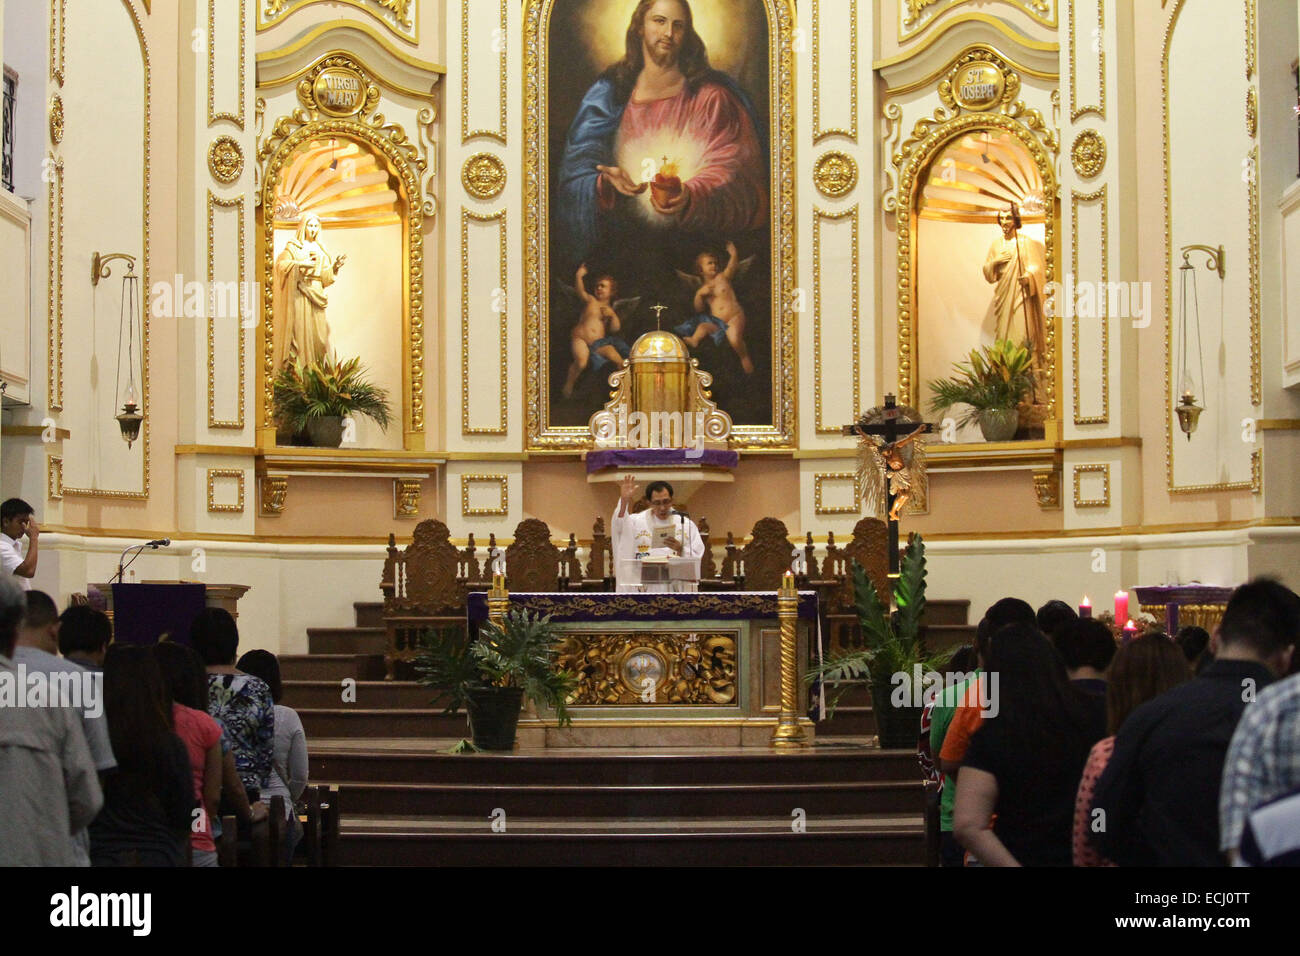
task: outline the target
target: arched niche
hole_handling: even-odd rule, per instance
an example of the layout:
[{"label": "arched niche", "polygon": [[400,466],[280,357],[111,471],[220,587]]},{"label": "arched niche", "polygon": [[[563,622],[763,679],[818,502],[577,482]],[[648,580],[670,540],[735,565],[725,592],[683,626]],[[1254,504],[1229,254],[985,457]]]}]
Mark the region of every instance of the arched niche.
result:
[{"label": "arched niche", "polygon": [[[329,288],[326,312],[332,350],[341,360],[357,356],[368,369],[370,379],[388,391],[393,420],[386,434],[366,419],[358,419],[352,447],[385,450],[422,450],[424,425],[424,300],[423,203],[420,182],[426,164],[402,128],[374,112],[380,93],[360,67],[343,53],[324,57],[298,84],[298,95],[305,107],[276,121],[258,153],[262,166],[259,243],[262,302],[259,427],[273,431],[272,382],[289,350],[285,343],[285,247],[308,215],[316,215],[322,223],[318,240],[333,261],[343,252],[348,257]],[[327,99],[331,89],[350,95]]]},{"label": "arched niche", "polygon": [[[1043,325],[1035,398],[1045,422],[1037,424],[1030,435],[1037,438],[1059,418],[1057,399],[1060,372],[1059,337],[1048,294],[1058,280],[1060,210],[1052,158],[1037,132],[1015,117],[998,112],[974,112],[942,121],[921,120],[902,149],[911,153],[901,165],[896,211],[898,296],[899,393],[908,404],[929,407],[929,381],[951,375],[953,362],[968,358],[970,350],[994,343],[998,322],[989,313],[996,285],[985,276],[984,267],[1002,233],[996,216],[1014,202],[1021,211],[1021,235],[1041,245]],[[1033,318],[1018,315],[1013,330],[1035,323]],[[978,429],[959,435],[979,442]],[[1037,115],[1027,111],[1034,126],[1041,129]]]}]

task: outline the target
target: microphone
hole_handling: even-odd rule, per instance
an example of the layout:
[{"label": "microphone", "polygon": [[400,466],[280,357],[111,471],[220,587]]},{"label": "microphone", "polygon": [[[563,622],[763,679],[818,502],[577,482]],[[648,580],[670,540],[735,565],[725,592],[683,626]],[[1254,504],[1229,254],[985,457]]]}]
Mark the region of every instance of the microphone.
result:
[{"label": "microphone", "polygon": [[169,547],[171,544],[171,539],[166,538],[149,541],[145,546],[156,549],[159,547]]}]

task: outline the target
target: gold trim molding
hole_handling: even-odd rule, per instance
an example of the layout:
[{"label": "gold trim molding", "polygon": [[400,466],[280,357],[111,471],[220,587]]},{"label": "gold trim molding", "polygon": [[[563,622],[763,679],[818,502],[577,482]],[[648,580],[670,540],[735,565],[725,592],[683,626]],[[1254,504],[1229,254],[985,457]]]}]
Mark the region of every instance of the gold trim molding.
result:
[{"label": "gold trim molding", "polygon": [[[1098,295],[1095,299],[1101,333],[1101,382],[1102,408],[1100,416],[1085,416],[1080,414],[1081,405],[1079,335],[1079,316],[1076,302],[1072,304],[1072,342],[1073,421],[1075,425],[1109,424],[1109,316],[1106,312],[1108,304],[1104,296]],[[1071,271],[1077,284],[1079,280],[1079,234],[1078,219],[1080,203],[1099,202],[1101,215],[1100,235],[1101,247],[1101,289],[1109,289],[1108,207],[1108,184],[1103,184],[1100,190],[1089,193],[1080,193],[1071,189]]]},{"label": "gold trim molding", "polygon": [[404,384],[409,396],[406,445],[423,432],[425,413],[424,384],[424,257],[422,176],[427,166],[417,147],[400,125],[387,122],[381,113],[372,113],[380,98],[368,72],[346,52],[336,50],[318,59],[298,85],[299,95],[309,93],[319,72],[332,67],[343,67],[356,72],[367,86],[367,93],[356,115],[343,118],[321,118],[303,107],[277,119],[257,152],[262,168],[263,269],[262,396],[259,428],[272,421],[273,341],[273,287],[270,278],[274,270],[274,193],[286,161],[300,145],[316,137],[331,136],[357,139],[384,156],[405,191],[406,223],[402,261],[407,264],[407,286],[404,294],[407,317],[404,335],[409,343]]},{"label": "gold trim molding", "polygon": [[50,75],[60,88],[64,85],[66,73],[66,15],[67,0],[50,0]]},{"label": "gold trim molding", "polygon": [[501,193],[505,186],[507,177],[507,170],[501,159],[492,153],[480,152],[467,157],[462,167],[461,180],[466,192],[472,197],[479,200],[491,200]]},{"label": "gold trim molding", "polygon": [[[462,517],[503,517],[509,514],[508,498],[508,476],[499,474],[494,475],[482,474],[464,474],[460,476]],[[497,483],[499,487],[499,504],[497,508],[471,508],[469,498],[469,488],[472,483],[486,484],[491,483]]]},{"label": "gold trim molding", "polygon": [[858,178],[858,168],[853,158],[845,152],[834,150],[821,155],[815,163],[813,171],[813,182],[820,193],[828,199],[840,199],[847,195],[855,188]]},{"label": "gold trim molding", "polygon": [[[212,513],[240,513],[244,512],[245,494],[245,475],[243,470],[237,469],[207,469],[206,482],[207,512]],[[216,500],[216,493],[215,482],[219,479],[236,479],[238,491],[236,504],[218,504]]]},{"label": "gold trim molding", "polygon": [[506,146],[508,89],[507,82],[508,50],[508,9],[507,0],[499,0],[499,35],[493,38],[493,45],[499,54],[498,94],[499,100],[499,130],[479,129],[470,130],[469,107],[470,67],[469,46],[469,0],[461,0],[461,145],[472,139],[482,137],[494,140]]},{"label": "gold trim molding", "polygon": [[[328,2],[333,6],[346,5],[365,13],[383,25],[389,32],[407,42],[418,45],[419,39],[417,16],[418,4],[413,0],[258,0],[258,16],[256,30],[260,33],[279,23],[296,11],[313,4]],[[340,22],[336,20],[332,26]]]},{"label": "gold trim molding", "polygon": [[[216,6],[217,0],[208,0],[207,51],[207,122],[209,127],[222,119],[235,123],[241,131],[245,129],[246,111],[246,25],[247,21],[246,0],[239,0],[237,41],[238,49],[238,113],[215,111],[215,86]],[[222,0],[225,5],[231,0]],[[267,0],[268,4],[276,0]],[[211,165],[211,152],[209,158]]]},{"label": "gold trim molding", "polygon": [[56,92],[52,97],[49,112],[49,133],[52,144],[57,147],[62,141],[65,129],[65,118],[62,97]]},{"label": "gold trim molding", "polygon": [[[850,124],[848,128],[821,128],[820,50],[820,0],[812,0],[811,26],[812,30],[812,95],[812,144],[816,145],[826,138],[833,136],[842,136],[856,142],[858,135],[858,9],[857,0],[849,0],[849,34],[850,38],[849,91]],[[833,198],[831,193],[823,193]]]},{"label": "gold trim molding", "polygon": [[47,496],[49,500],[62,500],[62,473],[63,457],[49,455],[47,459]]},{"label": "gold trim molding", "polygon": [[210,292],[207,304],[211,311],[214,304],[212,297],[215,286],[215,213],[217,208],[235,209],[238,241],[238,254],[236,298],[241,314],[236,317],[238,327],[237,366],[237,417],[232,420],[217,419],[216,413],[215,358],[215,314],[207,315],[207,374],[208,428],[241,429],[245,427],[245,356],[246,330],[242,314],[246,275],[244,196],[227,199],[218,198],[209,190],[207,194],[207,287]]},{"label": "gold trim molding", "polygon": [[1078,105],[1077,90],[1074,0],[1066,0],[1067,6],[1066,18],[1068,25],[1067,46],[1068,50],[1069,90],[1069,115],[1071,123],[1075,123],[1083,115],[1092,113],[1104,120],[1106,111],[1105,53],[1104,10],[1106,0],[1095,0],[1097,8],[1097,18],[1096,35],[1099,41],[1097,53],[1098,86],[1100,105]]},{"label": "gold trim molding", "polygon": [[[763,0],[769,23],[768,44],[771,161],[772,259],[772,424],[734,426],[731,438],[732,447],[744,450],[791,448],[797,441],[797,404],[796,319],[793,309],[797,259],[794,96],[795,70],[792,46],[795,24],[794,0]],[[549,420],[549,355],[546,346],[550,276],[544,251],[549,211],[547,172],[549,161],[545,111],[549,65],[544,33],[551,0],[524,0],[524,170],[523,207],[525,363],[531,374],[525,377],[525,450],[575,450],[591,447],[589,427],[552,425]]]},{"label": "gold trim molding", "polygon": [[[943,0],[896,0],[899,9],[898,38],[900,44],[913,40],[930,29],[934,24],[943,20],[946,14],[955,8],[974,2],[974,0],[949,0],[942,6],[937,6]],[[1058,25],[1057,0],[1001,0],[1004,4],[1014,7],[1042,26],[1055,30]],[[932,40],[960,22],[978,16],[982,18],[990,15],[980,14],[956,18],[946,21],[943,29]],[[922,25],[909,29],[911,25],[923,20]],[[986,5],[989,0],[980,0],[980,5]]]},{"label": "gold trim molding", "polygon": [[47,157],[48,181],[48,264],[47,287],[47,374],[50,410],[60,411],[64,409],[63,387],[64,245],[63,239],[64,225],[64,169],[62,159],[51,155]]},{"label": "gold trim molding", "polygon": [[[856,515],[861,513],[861,495],[856,472],[837,472],[835,473],[817,473],[813,474],[814,492],[814,513],[819,516],[852,514]],[[853,506],[825,507],[823,494],[823,485],[824,481],[853,481]]]},{"label": "gold trim molding", "polygon": [[[1109,508],[1111,503],[1110,482],[1110,466],[1108,462],[1103,464],[1093,464],[1075,465],[1072,472],[1073,492],[1073,504],[1076,509],[1087,508]],[[1084,474],[1101,474],[1103,481],[1101,498],[1091,499],[1085,499],[1081,497],[1081,488],[1080,477]]]},{"label": "gold trim molding", "polygon": [[210,173],[219,184],[230,185],[237,182],[242,173],[244,165],[244,156],[239,142],[231,136],[221,135],[212,141],[208,150],[207,160]]},{"label": "gold trim molding", "polygon": [[849,418],[861,410],[860,382],[859,257],[859,207],[856,203],[852,208],[836,213],[827,213],[814,207],[812,236],[813,252],[813,292],[814,422],[816,435],[841,434],[838,426],[825,426],[823,420],[822,389],[822,289],[821,224],[826,221],[838,221],[851,217],[851,274],[850,304],[852,403]]},{"label": "gold trim molding", "polygon": [[[479,214],[461,207],[461,392],[462,404],[461,429],[462,435],[506,435],[508,431],[508,302],[508,236],[506,210],[491,214]],[[499,223],[499,275],[500,307],[499,314],[499,424],[495,426],[470,426],[470,321],[471,309],[469,287],[470,262],[468,240],[471,221],[482,223]],[[495,309],[497,303],[484,303]]]}]

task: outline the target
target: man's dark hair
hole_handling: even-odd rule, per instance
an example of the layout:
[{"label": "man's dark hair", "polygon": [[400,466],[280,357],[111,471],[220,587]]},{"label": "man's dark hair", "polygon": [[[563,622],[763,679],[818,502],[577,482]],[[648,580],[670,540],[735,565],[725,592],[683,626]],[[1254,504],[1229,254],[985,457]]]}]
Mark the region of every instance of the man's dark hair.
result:
[{"label": "man's dark hair", "polygon": [[266,650],[259,649],[247,652],[241,656],[237,664],[237,669],[262,680],[268,685],[274,703],[279,703],[282,697],[283,691],[279,664],[276,655]]},{"label": "man's dark hair", "polygon": [[666,481],[659,480],[649,484],[646,489],[645,494],[646,501],[650,501],[652,496],[656,491],[665,490],[669,493],[670,497],[674,496],[674,491],[672,485]]},{"label": "man's dark hair", "polygon": [[989,642],[993,634],[1004,627],[1012,625],[1025,625],[1031,628],[1037,628],[1037,621],[1034,609],[1025,601],[1012,597],[1005,597],[994,603],[987,611],[977,628],[977,650],[987,664],[989,653]]},{"label": "man's dark hair", "polygon": [[65,657],[71,654],[94,654],[104,649],[112,640],[112,625],[107,615],[87,605],[73,605],[64,611],[60,618],[60,629],[58,637],[59,650]]},{"label": "man's dark hair", "polygon": [[[625,56],[602,74],[613,82],[616,100],[621,103],[628,99],[644,66],[644,49],[643,44],[644,20],[649,10],[657,0],[640,0],[630,19],[625,38]],[[677,66],[685,78],[687,86],[693,94],[713,72],[704,43],[693,26],[693,15],[688,0],[677,0],[685,10],[686,30],[677,58]]]},{"label": "man's dark hair", "polygon": [[1068,670],[1075,670],[1082,667],[1090,667],[1105,672],[1116,652],[1116,644],[1109,627],[1100,621],[1092,618],[1077,618],[1074,622],[1064,627],[1056,634],[1054,643]]},{"label": "man's dark hair", "polygon": [[226,609],[209,607],[200,612],[193,621],[190,632],[190,644],[203,660],[206,665],[231,665],[235,661],[238,645],[238,633],[236,622]]},{"label": "man's dark hair", "polygon": [[1191,665],[1196,665],[1200,657],[1209,647],[1210,635],[1206,629],[1193,625],[1180,627],[1174,640],[1187,660]]},{"label": "man's dark hair", "polygon": [[1038,629],[1055,641],[1055,636],[1058,630],[1068,625],[1077,619],[1078,615],[1074,608],[1063,601],[1054,599],[1049,601],[1039,608],[1036,615]]},{"label": "man's dark hair", "polygon": [[1219,627],[1220,641],[1223,646],[1239,645],[1248,648],[1258,655],[1267,658],[1291,645],[1295,645],[1300,637],[1300,596],[1274,579],[1261,577],[1253,580],[1237,588],[1231,596]]},{"label": "man's dark hair", "polygon": [[7,522],[15,518],[21,518],[36,513],[30,504],[19,498],[9,498],[0,505],[0,521]]},{"label": "man's dark hair", "polygon": [[22,626],[35,629],[47,627],[59,620],[59,612],[56,604],[45,592],[37,590],[31,590],[26,593]]},{"label": "man's dark hair", "polygon": [[159,666],[163,681],[170,693],[173,701],[191,709],[207,712],[209,701],[208,683],[202,658],[191,648],[169,641],[161,641],[152,647],[152,653]]}]

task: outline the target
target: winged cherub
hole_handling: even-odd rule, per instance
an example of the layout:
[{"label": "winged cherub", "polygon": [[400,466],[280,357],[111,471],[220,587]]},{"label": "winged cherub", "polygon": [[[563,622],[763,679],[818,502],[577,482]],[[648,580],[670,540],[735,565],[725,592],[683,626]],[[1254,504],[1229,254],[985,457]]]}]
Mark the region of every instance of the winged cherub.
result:
[{"label": "winged cherub", "polygon": [[593,292],[586,291],[585,280],[588,270],[584,262],[577,270],[573,288],[582,303],[582,310],[571,332],[571,349],[573,358],[561,393],[566,399],[571,397],[579,377],[590,365],[598,372],[607,365],[619,366],[631,351],[623,337],[617,334],[621,329],[623,316],[632,312],[640,301],[640,297],[613,300],[618,288],[617,281],[609,274],[600,275],[596,280]]},{"label": "winged cherub", "polygon": [[711,336],[715,344],[721,344],[724,337],[738,357],[745,374],[752,374],[755,368],[744,339],[746,316],[733,288],[733,280],[743,275],[754,262],[754,255],[741,262],[734,242],[727,241],[726,246],[729,257],[726,267],[719,271],[719,259],[712,251],[702,251],[695,258],[695,273],[686,273],[676,269],[677,275],[694,293],[693,308],[697,314],[673,329],[693,349],[707,336]]}]

